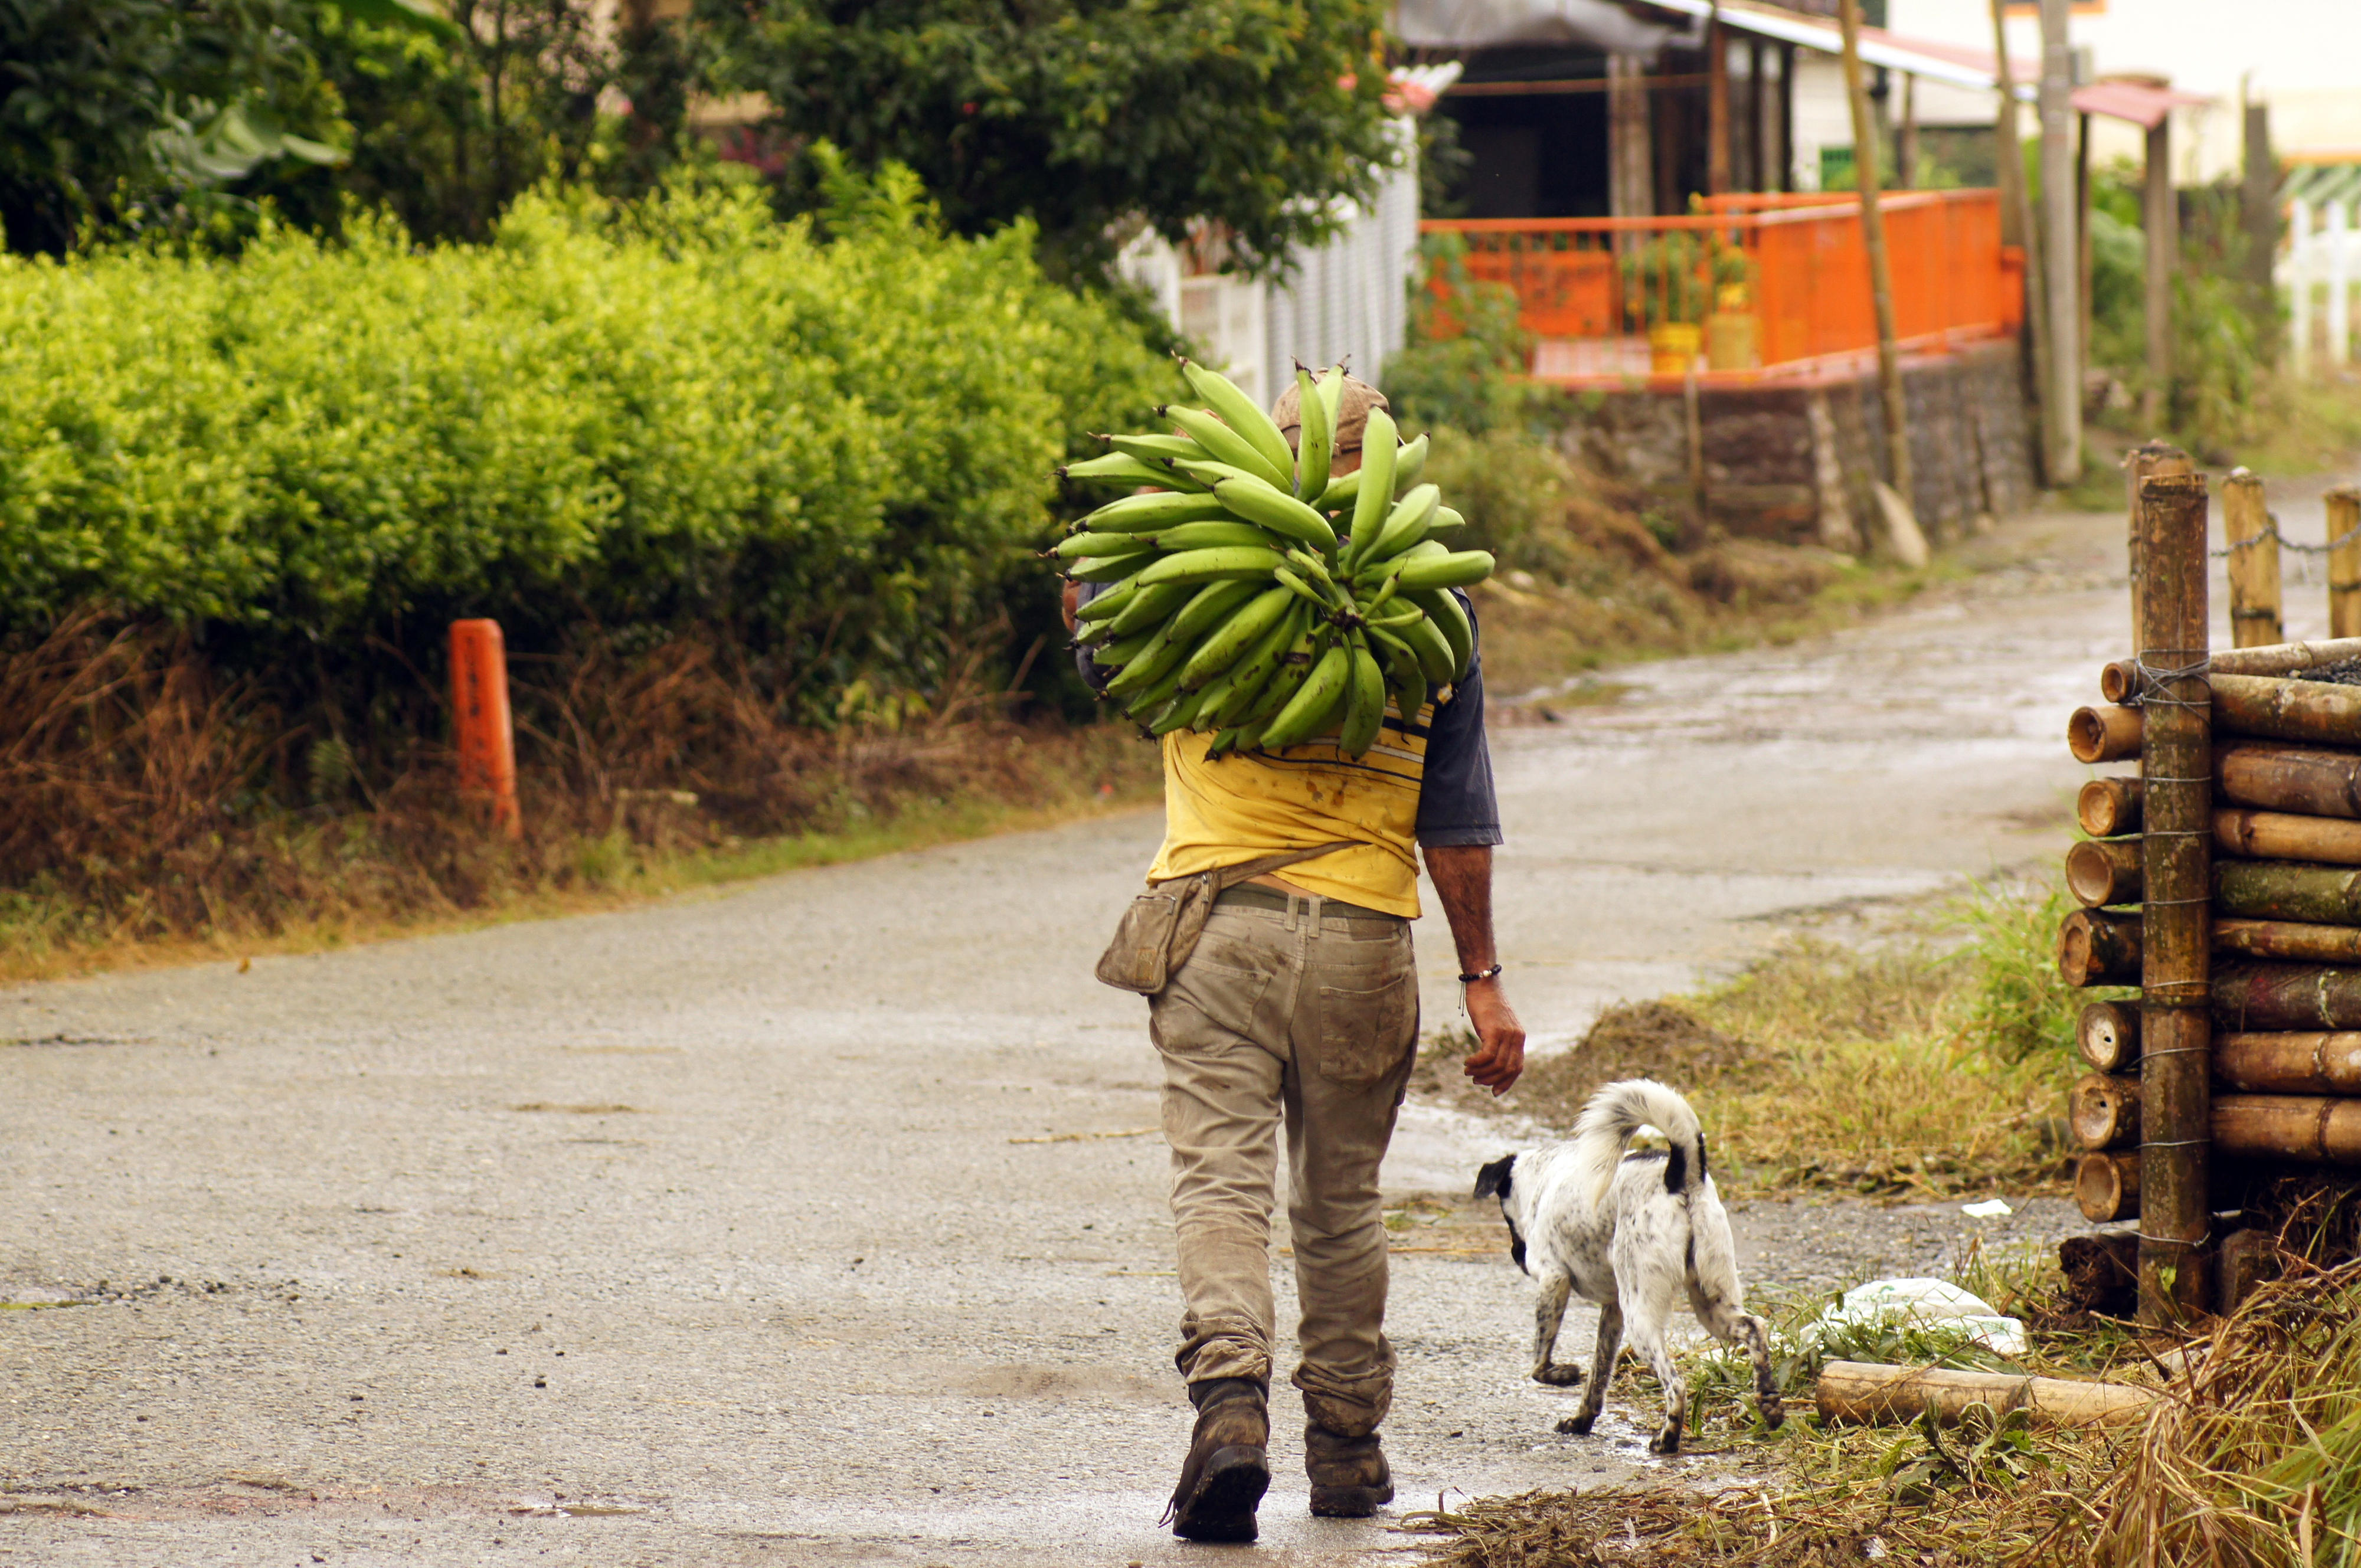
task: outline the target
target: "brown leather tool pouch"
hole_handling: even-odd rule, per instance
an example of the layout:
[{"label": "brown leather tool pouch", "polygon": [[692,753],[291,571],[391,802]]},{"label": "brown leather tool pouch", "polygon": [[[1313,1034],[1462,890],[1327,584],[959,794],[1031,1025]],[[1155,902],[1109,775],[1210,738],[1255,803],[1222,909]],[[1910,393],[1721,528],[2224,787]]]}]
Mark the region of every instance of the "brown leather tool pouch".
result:
[{"label": "brown leather tool pouch", "polygon": [[1156,884],[1132,901],[1122,917],[1114,938],[1096,964],[1095,978],[1111,986],[1149,997],[1159,993],[1194,949],[1219,894],[1228,888],[1296,863],[1355,846],[1349,839],[1264,858]]}]

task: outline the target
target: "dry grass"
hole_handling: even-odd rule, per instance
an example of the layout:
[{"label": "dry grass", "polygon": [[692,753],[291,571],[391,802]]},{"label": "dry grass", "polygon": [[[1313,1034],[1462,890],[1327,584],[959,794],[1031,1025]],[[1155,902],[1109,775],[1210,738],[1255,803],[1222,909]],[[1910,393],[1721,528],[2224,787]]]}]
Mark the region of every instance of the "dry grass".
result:
[{"label": "dry grass", "polygon": [[1574,1048],[1534,1061],[1513,1092],[1499,1101],[1458,1088],[1448,1058],[1466,1048],[1455,1038],[1433,1041],[1419,1081],[1422,1092],[1472,1111],[1524,1114],[1563,1133],[1597,1086],[1624,1076],[1659,1076],[1695,1099],[1716,1152],[1722,1182],[1732,1193],[1817,1188],[1904,1199],[2054,1189],[2063,1171],[2059,1114],[2076,1070],[2070,1054],[2070,1014],[2080,999],[2058,982],[2046,950],[2061,910],[2048,889],[1994,889],[1918,916],[1883,941],[1862,948],[1795,937],[1738,980],[1698,995],[1610,1007]]},{"label": "dry grass", "polygon": [[514,843],[493,835],[456,798],[449,754],[412,736],[349,741],[321,719],[290,723],[244,683],[221,681],[185,638],[108,622],[93,613],[0,657],[0,978],[38,978],[128,963],[328,946],[392,932],[580,910],[687,887],[1141,803],[1154,789],[1154,751],[1113,727],[1014,724],[980,696],[818,733],[782,726],[723,645],[680,638],[631,656],[593,639],[554,659],[519,662],[520,794],[527,832]]}]

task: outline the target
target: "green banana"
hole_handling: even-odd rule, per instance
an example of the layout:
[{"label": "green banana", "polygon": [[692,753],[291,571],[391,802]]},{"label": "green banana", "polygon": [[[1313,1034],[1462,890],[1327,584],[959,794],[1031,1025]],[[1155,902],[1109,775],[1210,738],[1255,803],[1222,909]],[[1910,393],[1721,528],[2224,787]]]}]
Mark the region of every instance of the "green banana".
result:
[{"label": "green banana", "polygon": [[1340,748],[1346,755],[1356,758],[1366,753],[1376,740],[1383,716],[1387,694],[1383,672],[1364,641],[1356,637],[1349,641],[1351,665],[1339,738]]},{"label": "green banana", "polygon": [[1201,583],[1224,578],[1249,580],[1267,578],[1285,559],[1277,550],[1250,546],[1225,546],[1186,551],[1164,556],[1138,571],[1143,587],[1170,582]]},{"label": "green banana", "polygon": [[1297,695],[1266,725],[1258,742],[1265,750],[1283,750],[1322,730],[1340,703],[1351,678],[1352,662],[1350,648],[1340,645],[1330,648],[1317,662]]},{"label": "green banana", "polygon": [[1447,506],[1438,506],[1433,518],[1427,526],[1427,537],[1459,528],[1465,525],[1466,520],[1460,512]]},{"label": "green banana", "polygon": [[1154,546],[1149,539],[1127,534],[1084,532],[1071,534],[1051,548],[1049,554],[1059,559],[1076,559],[1093,556],[1105,558],[1150,551]]},{"label": "green banana", "polygon": [[1234,479],[1267,483],[1258,474],[1246,468],[1223,462],[1202,458],[1176,460],[1176,467],[1185,471],[1187,476],[1210,489],[1222,481]]},{"label": "green banana", "polygon": [[1361,560],[1375,539],[1392,503],[1392,485],[1397,455],[1397,433],[1393,421],[1384,410],[1372,409],[1368,417],[1361,471],[1363,482],[1356,492],[1350,532],[1354,543],[1344,562],[1349,569]]},{"label": "green banana", "polygon": [[1439,508],[1440,491],[1433,485],[1419,485],[1395,504],[1364,556],[1370,559],[1385,559],[1400,554],[1423,539],[1428,524]]},{"label": "green banana", "polygon": [[1134,589],[1128,606],[1110,622],[1114,635],[1124,638],[1140,630],[1153,630],[1189,601],[1196,591],[1187,585],[1167,584]]},{"label": "green banana", "polygon": [[1405,562],[1397,573],[1405,592],[1429,588],[1446,588],[1470,586],[1489,576],[1497,563],[1488,551],[1466,551]]},{"label": "green banana", "polygon": [[1168,585],[1190,596],[1187,602],[1172,618],[1172,638],[1193,648],[1202,634],[1224,622],[1231,614],[1264,591],[1255,582],[1224,580],[1191,588],[1189,585]]},{"label": "green banana", "polygon": [[1172,405],[1159,410],[1159,416],[1171,422],[1202,446],[1213,460],[1237,467],[1279,488],[1291,484],[1291,457],[1286,471],[1275,465],[1248,440],[1210,411]]},{"label": "green banana", "polygon": [[1170,699],[1160,712],[1152,718],[1148,726],[1150,733],[1158,737],[1192,726],[1205,696],[1203,690],[1193,692],[1180,692]]},{"label": "green banana", "polygon": [[1246,711],[1242,722],[1257,727],[1281,709],[1301,687],[1325,649],[1325,627],[1315,627],[1300,633],[1282,656],[1272,675]]},{"label": "green banana", "polygon": [[1207,455],[1202,446],[1187,436],[1159,433],[1112,434],[1104,437],[1119,453],[1132,456],[1152,466],[1184,458],[1202,458]]},{"label": "green banana", "polygon": [[1100,532],[1139,533],[1192,521],[1221,521],[1231,515],[1217,497],[1207,494],[1187,494],[1167,491],[1124,497],[1098,509],[1081,520],[1081,528]]},{"label": "green banana", "polygon": [[1236,515],[1286,537],[1325,552],[1335,549],[1337,536],[1326,519],[1314,509],[1279,488],[1247,479],[1225,479],[1214,486],[1214,495]]},{"label": "green banana", "polygon": [[1133,603],[1137,590],[1135,584],[1126,579],[1104,591],[1080,607],[1077,612],[1077,620],[1083,625],[1110,620],[1117,617]]},{"label": "green banana", "polygon": [[1241,733],[1240,728],[1234,727],[1219,731],[1209,745],[1206,754],[1207,760],[1214,760],[1228,755],[1237,748]]},{"label": "green banana", "polygon": [[1178,694],[1178,672],[1173,669],[1168,669],[1132,696],[1126,709],[1126,716],[1142,723],[1160,710]]},{"label": "green banana", "polygon": [[1296,458],[1273,420],[1256,401],[1222,374],[1183,358],[1180,368],[1192,388],[1230,429],[1245,439],[1283,478],[1291,473]]},{"label": "green banana", "polygon": [[1280,584],[1312,606],[1324,612],[1331,608],[1327,600],[1301,577],[1283,566],[1275,571],[1274,576]]},{"label": "green banana", "polygon": [[1429,454],[1429,437],[1422,433],[1418,438],[1400,446],[1398,455],[1392,483],[1394,496],[1400,496],[1418,484]]},{"label": "green banana", "polygon": [[1330,367],[1319,379],[1320,395],[1333,440],[1339,428],[1341,417],[1341,401],[1345,373],[1342,363]]},{"label": "green banana", "polygon": [[1299,367],[1296,374],[1300,415],[1295,495],[1308,501],[1319,497],[1327,486],[1333,454],[1334,430],[1325,400],[1310,371]]},{"label": "green banana", "polygon": [[1055,472],[1062,478],[1158,487],[1177,491],[1201,491],[1204,487],[1160,463],[1148,463],[1127,453],[1112,453],[1062,466]]},{"label": "green banana", "polygon": [[1471,663],[1475,646],[1473,627],[1455,596],[1446,589],[1408,591],[1404,597],[1422,609],[1445,638],[1452,653],[1452,680],[1464,677]]},{"label": "green banana", "polygon": [[1116,640],[1093,652],[1093,662],[1103,668],[1118,669],[1126,665],[1136,657],[1155,642],[1158,634],[1155,630]]},{"label": "green banana", "polygon": [[[1273,587],[1255,596],[1196,644],[1182,672],[1182,685],[1192,687],[1203,685],[1238,663],[1254,644],[1281,620],[1294,600],[1291,592],[1283,587]],[[1257,575],[1268,578],[1270,570],[1266,569]]]},{"label": "green banana", "polygon": [[1386,658],[1397,709],[1405,727],[1415,724],[1425,704],[1428,686],[1422,666],[1412,650],[1398,643],[1388,650]]},{"label": "green banana", "polygon": [[1091,557],[1079,559],[1071,564],[1066,574],[1071,581],[1094,583],[1115,582],[1145,571],[1141,564],[1146,557],[1143,554],[1133,554],[1113,558]]},{"label": "green banana", "polygon": [[1312,504],[1324,512],[1334,513],[1353,507],[1357,498],[1360,486],[1361,472],[1357,467],[1353,473],[1331,478],[1324,489]]},{"label": "green banana", "polygon": [[1149,535],[1138,535],[1159,550],[1166,552],[1228,545],[1255,545],[1280,549],[1284,543],[1267,531],[1246,521],[1222,521],[1180,524]]},{"label": "green banana", "polygon": [[1361,564],[1352,576],[1356,587],[1367,587],[1382,583],[1410,562],[1441,558],[1450,554],[1449,548],[1437,541],[1428,539],[1419,541],[1397,554],[1380,559],[1373,558]]},{"label": "green banana", "polygon": [[1442,631],[1432,620],[1423,618],[1419,621],[1402,629],[1398,636],[1415,654],[1424,675],[1431,685],[1439,686],[1454,679],[1457,673],[1450,644]]},{"label": "green banana", "polygon": [[1181,664],[1191,650],[1189,643],[1177,640],[1173,633],[1174,621],[1169,620],[1155,632],[1152,641],[1125,666],[1121,674],[1104,688],[1110,696],[1128,696],[1152,685],[1165,674]]},{"label": "green banana", "polygon": [[1297,641],[1308,621],[1308,612],[1297,606],[1274,625],[1237,664],[1229,683],[1229,693],[1223,704],[1210,714],[1217,726],[1241,721],[1279,666],[1289,649]]}]

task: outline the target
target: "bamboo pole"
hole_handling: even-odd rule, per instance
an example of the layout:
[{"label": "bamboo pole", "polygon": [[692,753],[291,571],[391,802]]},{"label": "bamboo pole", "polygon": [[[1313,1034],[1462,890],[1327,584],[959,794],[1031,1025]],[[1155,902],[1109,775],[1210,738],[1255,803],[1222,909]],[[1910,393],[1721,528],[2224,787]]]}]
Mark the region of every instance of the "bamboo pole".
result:
[{"label": "bamboo pole", "polygon": [[2141,900],[2143,859],[2141,841],[2136,839],[2083,840],[2070,847],[2065,861],[2065,880],[2069,892],[2085,907],[2136,904]]},{"label": "bamboo pole", "polygon": [[2092,764],[2127,759],[2140,754],[2142,728],[2141,708],[2112,706],[2104,708],[2081,707],[2070,716],[2068,733],[2070,751],[2077,761]]},{"label": "bamboo pole", "polygon": [[2213,1074],[2218,1086],[2247,1093],[2361,1097],[2361,1032],[2229,1032],[2215,1037]]},{"label": "bamboo pole", "polygon": [[1879,368],[1893,488],[1915,515],[1916,500],[1902,375],[1899,361],[1890,262],[1880,200],[1879,143],[1863,80],[1859,37],[1861,23],[1859,0],[1839,0],[1843,69],[1854,137],[1856,172],[1877,330]]},{"label": "bamboo pole", "polygon": [[2217,652],[2213,657],[2213,673],[2254,675],[2284,675],[2306,669],[2361,657],[2361,637],[2282,643],[2270,647]]},{"label": "bamboo pole", "polygon": [[2361,490],[2350,486],[2332,487],[2324,495],[2330,546],[2328,567],[2331,633],[2335,638],[2361,637]]},{"label": "bamboo pole", "polygon": [[[2187,476],[2193,471],[2187,453],[2165,442],[2151,440],[2127,450],[2121,465],[2125,477],[2127,517],[2127,554],[2135,626],[2138,625],[2143,580],[2140,511],[2140,487],[2146,478],[2161,475]],[[2109,700],[2125,700],[2112,696]]]},{"label": "bamboo pole", "polygon": [[2239,1157],[2345,1166],[2361,1165],[2361,1102],[2336,1097],[2225,1094],[2214,1099],[2212,1124],[2213,1145],[2224,1153]]},{"label": "bamboo pole", "polygon": [[2137,832],[2141,820],[2141,784],[2137,778],[2109,777],[2086,781],[2077,796],[2077,819],[2083,831],[2096,838],[2109,838]]},{"label": "bamboo pole", "polygon": [[2139,1058],[2139,1015],[2136,1004],[2119,1002],[2093,1002],[2084,1004],[2077,1023],[2077,1048],[2083,1060],[2101,1072],[2121,1072],[2130,1069]]},{"label": "bamboo pole", "polygon": [[2205,664],[2208,652],[2207,483],[2202,476],[2155,475],[2140,483],[2142,580],[2136,586],[2138,658],[2148,672],[2143,735],[2145,902],[2142,911],[2142,1100],[2148,1135],[2141,1147],[2140,1316],[2150,1323],[2178,1321],[2203,1308],[2212,1297],[2205,1255],[2212,1223],[2207,1144],[2209,1102],[2208,1043],[2211,742]]},{"label": "bamboo pole", "polygon": [[2078,1146],[2088,1153],[2136,1146],[2139,1143],[2140,1084],[2136,1075],[2118,1076],[2093,1072],[2079,1080],[2069,1095],[2069,1124]]},{"label": "bamboo pole", "polygon": [[2213,922],[2212,945],[2215,953],[2286,961],[2337,965],[2361,963],[2361,927],[2216,916]]},{"label": "bamboo pole", "polygon": [[2213,1010],[2225,1028],[2240,1032],[2336,1031],[2361,1029],[2361,969],[2301,963],[2246,960],[2224,964],[2213,979]]},{"label": "bamboo pole", "polygon": [[1707,26],[1708,71],[1708,193],[1719,196],[1731,191],[1731,151],[1728,32],[1719,19],[1718,4]]},{"label": "bamboo pole", "polygon": [[2121,1426],[2143,1421],[2158,1394],[2143,1387],[2002,1374],[1830,1361],[1819,1372],[1816,1390],[1817,1411],[1824,1421],[1898,1424],[1917,1420],[1932,1408],[1938,1421],[1956,1421],[1971,1408],[1982,1405],[1995,1417],[2022,1409],[2041,1423],[2071,1427]]},{"label": "bamboo pole", "polygon": [[2143,972],[2142,916],[2136,914],[2111,915],[2096,909],[2083,909],[2071,912],[2062,923],[2057,943],[2057,963],[2062,981],[2073,988],[2138,983]]},{"label": "bamboo pole", "polygon": [[2136,1153],[2096,1153],[2082,1155],[2077,1162],[2073,1185],[2076,1202],[2085,1218],[2095,1223],[2108,1223],[2139,1217],[2142,1157]]},{"label": "bamboo pole", "polygon": [[2143,417],[2151,429],[2163,422],[2169,406],[2171,378],[2171,311],[2173,277],[2178,266],[2178,211],[2169,169],[2169,114],[2147,131],[2143,225],[2147,245],[2144,313],[2146,334],[2147,384],[2143,392]]},{"label": "bamboo pole", "polygon": [[2259,920],[2335,926],[2361,926],[2361,871],[2279,862],[2224,861],[2213,866],[2213,899],[2216,915]]},{"label": "bamboo pole", "polygon": [[2324,681],[2217,674],[2212,678],[2213,725],[2224,733],[2265,739],[2361,747],[2361,688]]},{"label": "bamboo pole", "polygon": [[2215,845],[2224,853],[2247,859],[2301,861],[2361,866],[2361,821],[2241,808],[2217,808],[2213,814]]},{"label": "bamboo pole", "polygon": [[2003,243],[2020,245],[2025,257],[2026,321],[2029,333],[2035,382],[2037,388],[2037,413],[2046,430],[2050,421],[2043,410],[2053,392],[2049,366],[2049,325],[2044,303],[2040,240],[2025,174],[2015,80],[2007,50],[2004,22],[2004,0],[1991,0],[1990,11],[1993,30],[2000,101],[1995,121],[1995,142],[2003,210]]},{"label": "bamboo pole", "polygon": [[2238,648],[2278,646],[2283,638],[2279,544],[2267,512],[2262,481],[2243,466],[2238,468],[2224,482],[2223,511],[2229,553],[2227,559],[2234,644]]},{"label": "bamboo pole", "polygon": [[2077,283],[2077,203],[2073,174],[2074,113],[2070,103],[2073,71],[2069,38],[2070,0],[2040,0],[2043,60],[2039,89],[2043,225],[2041,248],[2046,269],[2044,300],[2049,321],[2050,379],[2042,400],[2045,477],[2050,488],[2072,485],[2081,471],[2081,387],[2084,359]]},{"label": "bamboo pole", "polygon": [[2361,819],[2361,753],[2312,750],[2267,742],[2235,742],[2217,747],[2215,757],[2216,797],[2242,806],[2316,817]]},{"label": "bamboo pole", "polygon": [[2133,700],[2138,693],[2138,667],[2136,660],[2125,659],[2110,662],[2102,667],[2099,684],[2102,696],[2107,703],[2123,704]]}]

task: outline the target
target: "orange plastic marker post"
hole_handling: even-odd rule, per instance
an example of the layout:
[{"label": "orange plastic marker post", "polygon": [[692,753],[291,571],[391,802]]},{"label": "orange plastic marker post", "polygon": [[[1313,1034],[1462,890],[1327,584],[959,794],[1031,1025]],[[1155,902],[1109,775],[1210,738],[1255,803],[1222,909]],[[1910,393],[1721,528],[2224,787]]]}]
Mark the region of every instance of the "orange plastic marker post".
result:
[{"label": "orange plastic marker post", "polygon": [[452,701],[459,785],[463,794],[489,798],[495,825],[511,838],[521,837],[522,825],[516,793],[512,724],[503,636],[497,620],[480,619],[454,621],[450,629]]}]

